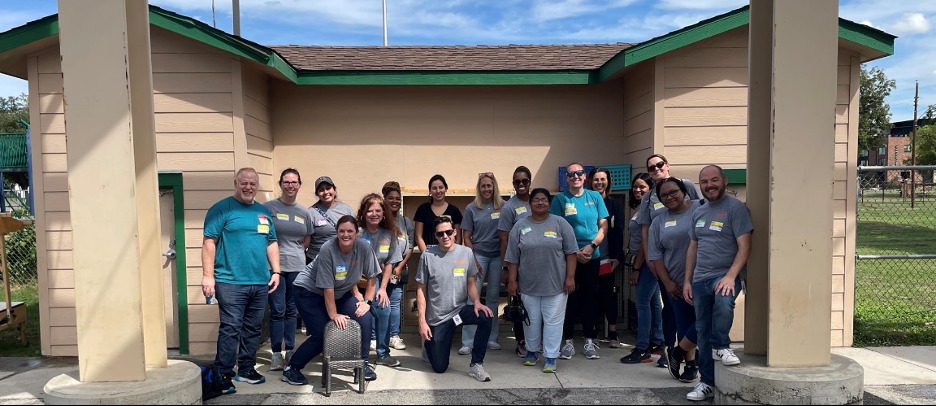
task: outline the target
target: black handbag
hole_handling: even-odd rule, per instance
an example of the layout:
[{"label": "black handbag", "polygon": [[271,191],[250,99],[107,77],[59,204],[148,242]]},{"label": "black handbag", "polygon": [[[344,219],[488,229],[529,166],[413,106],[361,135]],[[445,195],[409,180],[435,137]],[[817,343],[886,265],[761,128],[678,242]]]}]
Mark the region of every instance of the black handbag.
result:
[{"label": "black handbag", "polygon": [[519,295],[509,297],[507,305],[505,306],[504,313],[502,317],[505,321],[512,322],[522,322],[530,326],[530,321],[527,312]]}]

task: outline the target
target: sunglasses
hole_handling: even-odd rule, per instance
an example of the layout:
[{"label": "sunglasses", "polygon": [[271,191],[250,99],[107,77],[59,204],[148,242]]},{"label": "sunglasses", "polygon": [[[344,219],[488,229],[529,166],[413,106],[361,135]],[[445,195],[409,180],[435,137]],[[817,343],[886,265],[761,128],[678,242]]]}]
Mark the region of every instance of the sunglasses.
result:
[{"label": "sunglasses", "polygon": [[567,172],[566,176],[570,178],[577,177],[582,177],[586,174],[584,170],[576,170],[578,171],[573,171]]},{"label": "sunglasses", "polygon": [[454,233],[454,229],[447,229],[449,230],[437,231],[435,233],[436,238],[442,238],[443,236],[447,236],[451,237]]},{"label": "sunglasses", "polygon": [[494,174],[491,172],[483,172],[478,174],[478,178],[487,177],[494,178]]},{"label": "sunglasses", "polygon": [[523,185],[529,185],[530,183],[530,179],[529,179],[523,178],[525,179],[517,179],[513,180],[513,184],[516,186]]},{"label": "sunglasses", "polygon": [[662,161],[661,161],[657,163],[658,164],[648,166],[648,172],[653,172],[658,170],[662,170],[666,164],[666,162]]}]

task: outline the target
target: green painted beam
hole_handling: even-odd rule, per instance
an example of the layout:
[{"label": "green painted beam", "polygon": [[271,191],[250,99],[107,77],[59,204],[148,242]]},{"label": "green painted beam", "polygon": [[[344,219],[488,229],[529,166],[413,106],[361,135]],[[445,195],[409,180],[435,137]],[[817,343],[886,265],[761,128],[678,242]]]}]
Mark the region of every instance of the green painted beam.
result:
[{"label": "green painted beam", "polygon": [[183,176],[181,172],[159,172],[158,177],[159,189],[169,189],[173,190],[174,224],[174,233],[176,237],[176,281],[178,318],[176,321],[179,327],[179,350],[181,355],[188,355],[190,351],[189,334],[187,291],[186,255],[185,244],[184,198],[183,185]]},{"label": "green painted beam", "polygon": [[894,41],[897,37],[880,30],[864,25],[840,18],[839,21],[839,38],[847,40],[865,46],[878,51],[886,55],[894,55]]},{"label": "green painted beam", "polygon": [[59,33],[58,18],[57,14],[46,17],[9,30],[0,34],[0,53],[6,52]]},{"label": "green painted beam", "polygon": [[728,181],[728,185],[746,185],[746,169],[724,169],[725,175]]}]

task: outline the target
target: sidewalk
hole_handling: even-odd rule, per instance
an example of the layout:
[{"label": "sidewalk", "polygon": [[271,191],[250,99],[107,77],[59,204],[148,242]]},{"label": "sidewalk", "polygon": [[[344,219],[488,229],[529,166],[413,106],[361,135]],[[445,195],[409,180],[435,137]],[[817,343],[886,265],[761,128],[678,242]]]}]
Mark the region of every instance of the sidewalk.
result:
[{"label": "sidewalk", "polygon": [[[260,349],[258,370],[269,380],[260,386],[237,383],[237,393],[213,399],[206,404],[528,404],[707,404],[712,402],[689,402],[684,397],[694,384],[684,384],[672,379],[665,369],[657,368],[655,363],[624,365],[617,360],[631,351],[629,346],[619,349],[601,348],[599,360],[587,360],[581,354],[582,340],[577,340],[577,355],[571,360],[559,360],[559,371],[553,375],[541,372],[542,362],[536,367],[524,367],[514,353],[511,338],[502,337],[503,350],[488,352],[484,366],[492,377],[492,382],[478,382],[467,376],[469,356],[458,356],[453,347],[451,367],[446,374],[435,374],[420,357],[420,349],[416,335],[404,335],[408,349],[392,353],[404,363],[400,368],[377,367],[378,380],[368,384],[366,393],[362,395],[353,392],[350,374],[338,374],[333,382],[333,396],[325,398],[320,381],[321,363],[313,362],[304,370],[312,385],[297,387],[279,381],[280,372],[267,372],[269,346]],[[892,347],[888,348],[836,348],[832,352],[855,359],[865,368],[865,404],[932,404],[936,399],[936,347]],[[77,358],[0,358],[0,404],[42,404],[42,388],[50,378],[77,368]]]}]

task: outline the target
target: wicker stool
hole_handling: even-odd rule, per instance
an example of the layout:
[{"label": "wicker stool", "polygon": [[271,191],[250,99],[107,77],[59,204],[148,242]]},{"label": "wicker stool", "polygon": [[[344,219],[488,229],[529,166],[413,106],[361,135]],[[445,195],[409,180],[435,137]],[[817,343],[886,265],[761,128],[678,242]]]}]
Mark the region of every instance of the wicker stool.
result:
[{"label": "wicker stool", "polygon": [[354,320],[349,320],[347,329],[340,330],[333,321],[327,323],[324,330],[323,367],[322,383],[325,389],[325,396],[331,396],[331,371],[335,369],[354,369],[354,383],[359,385],[359,393],[364,393],[365,389],[364,371],[365,362],[361,357],[361,326]]}]

